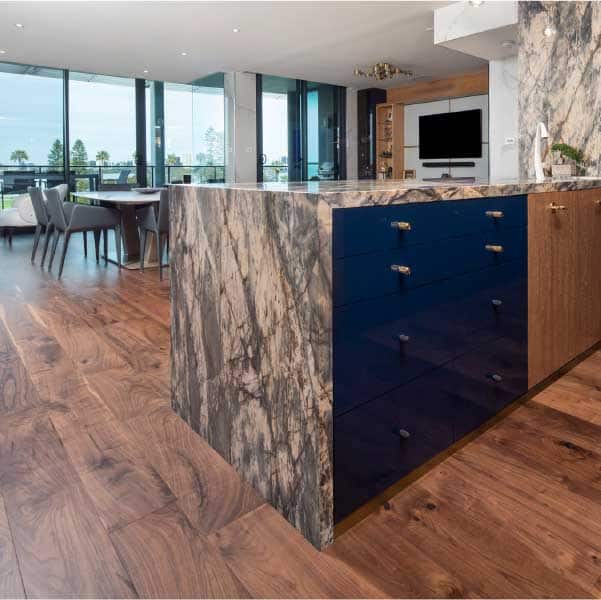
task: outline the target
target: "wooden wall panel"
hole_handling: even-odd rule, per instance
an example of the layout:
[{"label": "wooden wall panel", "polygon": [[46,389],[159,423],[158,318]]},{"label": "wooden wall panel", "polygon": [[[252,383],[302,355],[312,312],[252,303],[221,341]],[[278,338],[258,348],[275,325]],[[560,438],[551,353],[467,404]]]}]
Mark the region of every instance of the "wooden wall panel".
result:
[{"label": "wooden wall panel", "polygon": [[387,89],[387,103],[402,103],[406,104],[473,95],[488,94],[489,89],[488,76],[488,66],[484,69],[470,73],[437,80],[420,82],[405,86]]}]

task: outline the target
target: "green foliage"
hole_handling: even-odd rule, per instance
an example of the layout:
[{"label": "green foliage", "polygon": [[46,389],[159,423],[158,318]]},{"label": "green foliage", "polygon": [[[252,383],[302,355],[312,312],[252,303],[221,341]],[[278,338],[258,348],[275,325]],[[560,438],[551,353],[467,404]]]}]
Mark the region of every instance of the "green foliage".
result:
[{"label": "green foliage", "polygon": [[166,161],[166,164],[172,166],[176,166],[181,165],[181,161],[180,157],[174,154],[168,154]]},{"label": "green foliage", "polygon": [[206,152],[198,155],[198,157],[202,156],[206,162],[201,162],[201,164],[210,165],[224,165],[224,133],[216,130],[211,126],[204,133],[203,139],[206,150]]},{"label": "green foliage", "polygon": [[28,155],[26,151],[21,149],[16,149],[18,150],[15,150],[11,153],[10,160],[19,164],[20,165],[22,165],[24,161],[28,160],[29,159]]},{"label": "green foliage", "polygon": [[99,150],[96,155],[96,159],[97,163],[99,163],[103,164],[108,161],[110,160],[110,156],[108,152],[109,151],[103,150]]},{"label": "green foliage", "polygon": [[83,172],[86,170],[81,167],[88,167],[88,157],[86,149],[84,144],[81,139],[77,139],[74,143],[71,150],[71,166],[76,167],[76,172]]},{"label": "green foliage", "polygon": [[63,158],[64,152],[63,143],[57,138],[53,143],[49,152],[48,157],[48,165],[54,167],[63,167]]},{"label": "green foliage", "polygon": [[552,151],[557,151],[565,158],[572,160],[577,164],[581,164],[583,162],[584,158],[582,151],[578,150],[571,146],[567,144],[561,143],[554,143],[551,148]]}]

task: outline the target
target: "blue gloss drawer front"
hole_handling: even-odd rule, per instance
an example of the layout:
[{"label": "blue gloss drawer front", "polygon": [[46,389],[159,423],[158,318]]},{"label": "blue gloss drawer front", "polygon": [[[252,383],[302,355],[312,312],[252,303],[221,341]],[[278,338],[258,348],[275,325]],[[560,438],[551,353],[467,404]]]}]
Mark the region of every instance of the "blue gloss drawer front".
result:
[{"label": "blue gloss drawer front", "polygon": [[408,247],[414,245],[470,234],[483,233],[501,233],[507,229],[525,227],[527,218],[526,196],[506,197],[424,203],[375,207],[364,207],[344,209],[335,209],[333,215],[333,224],[336,234],[333,243],[333,254],[334,258]]},{"label": "blue gloss drawer front", "polygon": [[[333,264],[334,513],[337,522],[479,426],[527,391],[527,240],[526,201],[524,197],[507,198],[360,209],[367,231],[376,230],[378,223],[384,227],[379,247],[349,241],[350,224],[357,226],[355,213],[334,218],[334,253]],[[396,231],[393,242],[385,219],[410,223],[410,229]],[[390,263],[410,267],[408,272],[390,270]],[[405,233],[419,233],[410,242]]]},{"label": "blue gloss drawer front", "polygon": [[444,379],[447,374],[442,369],[431,376],[395,390],[334,420],[334,459],[335,521],[338,521],[453,443],[452,405],[448,400]]},{"label": "blue gloss drawer front", "polygon": [[524,261],[514,262],[454,278],[395,295],[341,307],[334,310],[334,383],[336,395],[335,414],[340,414],[420,375],[425,373],[482,343],[503,336],[526,342],[527,332],[526,316],[527,294]]},{"label": "blue gloss drawer front", "polygon": [[405,291],[437,281],[454,277],[461,274],[503,264],[525,256],[527,251],[527,237],[525,227],[496,233],[469,235],[457,238],[450,238],[421,245],[416,245],[405,248],[363,255],[359,255],[335,260],[333,274],[335,306],[340,306],[367,299]]}]

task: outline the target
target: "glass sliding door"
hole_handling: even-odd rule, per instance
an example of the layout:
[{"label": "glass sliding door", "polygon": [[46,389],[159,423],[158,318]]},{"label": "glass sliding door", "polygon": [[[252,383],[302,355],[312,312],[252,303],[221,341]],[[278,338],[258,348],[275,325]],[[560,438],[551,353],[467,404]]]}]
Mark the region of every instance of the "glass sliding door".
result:
[{"label": "glass sliding door", "polygon": [[63,95],[63,71],[32,66],[0,63],[0,148],[0,208],[10,208],[14,197],[26,192],[28,186],[50,187],[64,182]]},{"label": "glass sliding door", "polygon": [[181,182],[189,178],[192,183],[214,183],[224,181],[224,158],[225,152],[224,129],[224,105],[223,74],[218,74],[191,84],[182,84],[153,81],[146,82],[146,114],[150,116],[147,120],[147,156],[150,164],[154,166],[154,181],[156,185]]},{"label": "glass sliding door", "polygon": [[99,184],[135,184],[137,179],[136,168],[136,146],[135,79],[82,73],[69,72],[69,109],[70,165],[73,172],[72,182],[77,190],[97,189]]},{"label": "glass sliding door", "polygon": [[337,179],[344,177],[343,161],[344,107],[342,101],[344,88],[330,85],[259,74],[257,78],[257,113],[259,160],[257,176],[259,181],[291,181]]},{"label": "glass sliding door", "polygon": [[310,180],[332,180],[344,178],[343,144],[341,142],[344,129],[342,125],[345,119],[344,108],[341,97],[344,88],[336,86],[311,82],[306,83],[306,135],[307,139],[306,162],[306,172],[305,179]]},{"label": "glass sliding door", "polygon": [[301,86],[297,80],[266,75],[258,77],[259,110],[261,127],[258,133],[259,153],[258,180],[272,182],[298,181],[302,179],[302,170],[301,102]]}]

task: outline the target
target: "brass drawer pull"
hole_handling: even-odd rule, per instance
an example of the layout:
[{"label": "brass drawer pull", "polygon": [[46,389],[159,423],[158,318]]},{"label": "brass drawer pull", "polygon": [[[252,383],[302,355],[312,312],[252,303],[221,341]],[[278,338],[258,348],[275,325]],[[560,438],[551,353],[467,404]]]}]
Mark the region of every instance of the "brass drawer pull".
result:
[{"label": "brass drawer pull", "polygon": [[410,336],[409,336],[405,334],[399,334],[398,338],[401,343],[406,343],[410,341]]},{"label": "brass drawer pull", "polygon": [[391,227],[392,227],[402,231],[410,231],[412,228],[410,223],[409,222],[399,221],[394,221],[390,223]]},{"label": "brass drawer pull", "polygon": [[505,214],[501,211],[489,210],[487,211],[486,212],[486,216],[497,219],[503,218]]},{"label": "brass drawer pull", "polygon": [[503,381],[503,377],[500,375],[496,373],[493,373],[490,377],[493,381],[498,383]]},{"label": "brass drawer pull", "polygon": [[398,434],[402,440],[404,440],[410,438],[411,434],[407,430],[403,429],[399,429],[398,432]]},{"label": "brass drawer pull", "polygon": [[566,206],[557,204],[556,202],[551,202],[548,207],[551,211],[555,212],[560,211],[565,211],[567,210]]},{"label": "brass drawer pull", "polygon": [[390,268],[391,270],[403,275],[407,275],[407,276],[411,274],[411,268],[407,266],[393,264]]},{"label": "brass drawer pull", "polygon": [[492,299],[491,301],[492,305],[496,308],[501,306],[503,304],[502,300],[498,299]]},{"label": "brass drawer pull", "polygon": [[494,245],[489,244],[485,245],[485,250],[495,253],[500,253],[504,252],[504,247],[501,245]]},{"label": "brass drawer pull", "polygon": [[595,204],[599,206],[601,206],[601,199],[597,199],[596,201],[595,199]]}]

